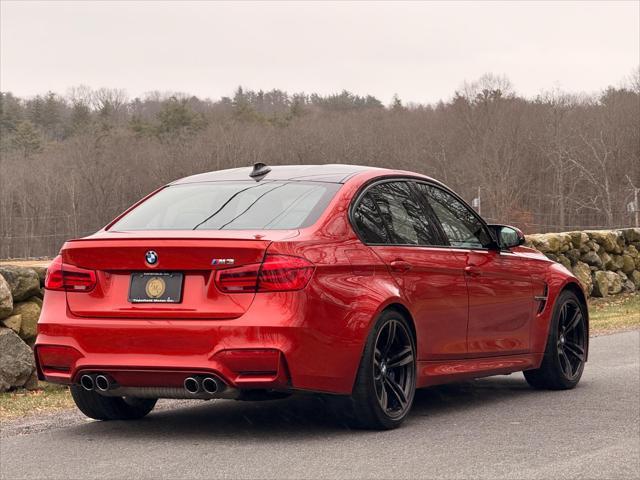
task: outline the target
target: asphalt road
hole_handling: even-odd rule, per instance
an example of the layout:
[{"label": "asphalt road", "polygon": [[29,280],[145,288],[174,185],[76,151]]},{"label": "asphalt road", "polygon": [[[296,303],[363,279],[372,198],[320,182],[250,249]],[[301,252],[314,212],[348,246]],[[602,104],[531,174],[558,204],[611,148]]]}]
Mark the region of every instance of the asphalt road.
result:
[{"label": "asphalt road", "polygon": [[389,432],[351,431],[332,419],[320,400],[308,397],[257,403],[226,401],[195,403],[164,402],[160,409],[139,422],[89,422],[74,412],[4,424],[0,441],[0,474],[2,479],[25,478],[128,478],[471,478],[640,478],[640,333],[636,331],[593,338],[590,360],[578,389],[564,392],[531,391],[520,374],[434,388],[419,391],[411,416],[401,429]]}]

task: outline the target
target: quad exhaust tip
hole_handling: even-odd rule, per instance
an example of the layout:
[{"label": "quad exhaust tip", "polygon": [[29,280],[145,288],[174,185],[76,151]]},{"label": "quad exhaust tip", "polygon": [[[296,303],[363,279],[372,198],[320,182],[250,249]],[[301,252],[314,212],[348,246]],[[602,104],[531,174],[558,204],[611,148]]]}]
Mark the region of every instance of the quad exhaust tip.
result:
[{"label": "quad exhaust tip", "polygon": [[83,375],[80,379],[80,383],[83,388],[88,391],[92,391],[94,388],[94,382],[93,378],[89,375]]},{"label": "quad exhaust tip", "polygon": [[200,382],[197,378],[193,377],[187,377],[184,381],[184,387],[188,392],[192,394],[196,394],[200,392],[201,391],[201,387]]},{"label": "quad exhaust tip", "polygon": [[109,378],[107,376],[103,375],[97,375],[95,378],[95,385],[96,389],[102,392],[104,392],[108,391],[111,387],[111,382]]},{"label": "quad exhaust tip", "polygon": [[218,383],[214,378],[210,377],[207,377],[202,380],[202,387],[205,392],[211,394],[215,394],[219,389]]}]

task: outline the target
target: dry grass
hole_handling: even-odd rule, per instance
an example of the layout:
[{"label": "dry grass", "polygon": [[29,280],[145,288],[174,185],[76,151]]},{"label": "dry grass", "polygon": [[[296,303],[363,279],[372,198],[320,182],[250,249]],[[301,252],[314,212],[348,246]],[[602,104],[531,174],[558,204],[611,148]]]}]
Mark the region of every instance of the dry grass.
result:
[{"label": "dry grass", "polygon": [[634,293],[599,299],[592,299],[589,301],[590,321],[590,329],[592,335],[611,333],[618,331],[640,328],[640,293]]},{"label": "dry grass", "polygon": [[74,407],[74,403],[70,395],[68,388],[57,385],[45,383],[40,383],[41,388],[37,390],[29,391],[22,389],[10,392],[0,393],[0,422],[24,416],[67,409]]}]

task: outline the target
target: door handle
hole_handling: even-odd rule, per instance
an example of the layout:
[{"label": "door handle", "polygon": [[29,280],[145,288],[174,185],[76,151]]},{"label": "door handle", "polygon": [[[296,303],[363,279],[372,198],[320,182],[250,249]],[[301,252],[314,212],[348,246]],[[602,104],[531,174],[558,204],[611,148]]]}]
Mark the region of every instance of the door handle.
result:
[{"label": "door handle", "polygon": [[402,273],[411,270],[412,266],[410,263],[403,260],[395,260],[389,263],[392,270],[393,271]]},{"label": "door handle", "polygon": [[475,277],[480,275],[481,273],[480,269],[478,267],[474,266],[466,266],[464,269],[465,274],[470,275],[468,276],[473,276]]}]

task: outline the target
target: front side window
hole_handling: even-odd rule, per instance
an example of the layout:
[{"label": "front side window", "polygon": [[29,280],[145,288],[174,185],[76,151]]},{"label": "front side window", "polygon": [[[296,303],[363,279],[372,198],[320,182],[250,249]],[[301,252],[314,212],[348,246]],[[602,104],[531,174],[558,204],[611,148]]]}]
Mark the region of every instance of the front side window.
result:
[{"label": "front side window", "polygon": [[418,190],[425,195],[438,219],[447,238],[451,246],[466,248],[486,248],[490,246],[492,241],[483,224],[474,213],[465,205],[449,193],[441,189],[428,184],[418,183]]},{"label": "front side window", "polygon": [[[435,231],[425,215],[423,207],[415,198],[407,182],[398,181],[378,184],[368,189],[354,212],[356,226],[365,242],[406,245],[438,245],[438,240]],[[370,240],[371,225],[375,225],[378,232],[381,226],[387,227],[385,233],[379,236],[379,240]]]},{"label": "front side window", "polygon": [[317,220],[339,188],[339,184],[312,182],[275,182],[211,182],[171,185],[160,191],[135,208],[112,226],[110,230],[122,231],[141,230],[261,230],[290,229],[305,228]]}]

